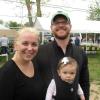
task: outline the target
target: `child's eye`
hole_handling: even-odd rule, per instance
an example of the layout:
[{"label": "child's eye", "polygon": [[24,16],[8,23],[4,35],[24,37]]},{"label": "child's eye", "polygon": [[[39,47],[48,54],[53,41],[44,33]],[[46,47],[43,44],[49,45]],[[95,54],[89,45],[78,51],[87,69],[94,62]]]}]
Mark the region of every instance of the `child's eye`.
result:
[{"label": "child's eye", "polygon": [[67,74],[67,72],[64,72],[62,73]]},{"label": "child's eye", "polygon": [[69,74],[73,74],[72,75],[76,73],[72,72]]}]

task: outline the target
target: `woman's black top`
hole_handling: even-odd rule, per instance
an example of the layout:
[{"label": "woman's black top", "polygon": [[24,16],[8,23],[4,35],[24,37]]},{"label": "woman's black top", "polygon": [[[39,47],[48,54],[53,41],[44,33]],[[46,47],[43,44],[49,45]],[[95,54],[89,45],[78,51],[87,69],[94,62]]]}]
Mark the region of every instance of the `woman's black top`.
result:
[{"label": "woman's black top", "polygon": [[34,69],[34,73],[35,71],[34,77],[31,77],[31,78],[22,73],[22,71],[21,71],[13,60],[11,60],[7,62],[0,70],[0,100],[44,100],[45,97],[44,84],[45,86],[44,82],[41,77],[36,66]]}]

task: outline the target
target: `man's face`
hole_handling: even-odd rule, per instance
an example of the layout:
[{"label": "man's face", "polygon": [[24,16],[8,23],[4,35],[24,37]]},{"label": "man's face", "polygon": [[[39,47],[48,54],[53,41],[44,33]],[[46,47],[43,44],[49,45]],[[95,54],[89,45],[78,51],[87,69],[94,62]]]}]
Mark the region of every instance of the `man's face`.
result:
[{"label": "man's face", "polygon": [[59,16],[60,17],[57,17],[55,21],[51,24],[51,28],[52,32],[55,37],[56,38],[62,40],[66,39],[69,35],[70,33],[71,28],[71,24],[63,17]]}]

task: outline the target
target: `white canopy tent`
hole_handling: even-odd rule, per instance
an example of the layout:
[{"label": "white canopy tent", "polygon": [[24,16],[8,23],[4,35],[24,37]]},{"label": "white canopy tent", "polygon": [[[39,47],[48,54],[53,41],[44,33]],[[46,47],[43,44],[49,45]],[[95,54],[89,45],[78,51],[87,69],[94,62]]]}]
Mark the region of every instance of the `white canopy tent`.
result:
[{"label": "white canopy tent", "polygon": [[[93,38],[92,38],[94,42],[92,43],[93,46],[97,45],[96,40],[96,34],[100,34],[100,21],[92,21],[88,20],[80,21],[77,20],[77,21],[71,19],[72,29],[71,30],[71,34],[72,32],[74,36],[74,33],[79,33],[81,35],[80,39],[82,39],[82,36],[85,34],[86,41],[85,42],[81,42],[81,45],[85,44],[86,46],[86,53],[87,51],[87,46],[90,45],[91,45],[91,43],[89,43],[88,39],[88,35],[91,35],[92,33]],[[43,33],[43,35],[46,33],[46,32],[50,33],[51,32],[50,28],[51,20],[50,18],[38,17],[36,20],[35,24],[34,25],[39,31]],[[97,51],[92,51],[94,53]],[[44,36],[43,36],[43,40],[44,40]]]},{"label": "white canopy tent", "polygon": [[5,30],[10,29],[4,26],[4,25],[0,24],[0,30]]},{"label": "white canopy tent", "polygon": [[[90,20],[79,21],[71,20],[72,27],[71,32],[72,33],[100,33],[100,21],[88,21]],[[40,31],[49,31],[50,33],[50,29],[51,19],[50,18],[38,17],[37,18],[35,24],[34,24],[36,28]]]},{"label": "white canopy tent", "polygon": [[[85,34],[86,36],[85,35],[86,39],[86,43],[87,41],[87,34],[92,33],[94,36],[94,42],[95,40],[96,34],[94,33],[96,33],[100,34],[100,21],[94,21],[86,20],[80,21],[76,20],[76,21],[72,19],[71,18],[72,30],[71,28],[71,33],[74,33],[72,34],[76,33]],[[51,33],[49,32],[51,32],[50,28],[51,20],[50,18],[38,17],[37,18],[34,25],[39,31],[45,34],[47,32]],[[82,37],[83,36],[79,37],[82,38]]]}]

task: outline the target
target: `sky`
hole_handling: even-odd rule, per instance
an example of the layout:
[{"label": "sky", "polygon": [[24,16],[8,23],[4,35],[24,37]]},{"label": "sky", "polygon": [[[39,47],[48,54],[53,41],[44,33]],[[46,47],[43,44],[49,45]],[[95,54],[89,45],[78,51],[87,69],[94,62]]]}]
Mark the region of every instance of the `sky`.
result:
[{"label": "sky", "polygon": [[[47,17],[51,17],[53,13],[54,15],[54,13],[59,10],[63,10],[63,11],[68,13],[68,14],[72,20],[85,20],[87,18],[88,14],[88,9],[93,0],[49,0],[49,1],[46,5],[42,5],[42,8],[41,6],[43,16]],[[11,2],[7,2],[10,1],[15,1],[13,0],[0,0],[0,19],[4,21],[4,22],[11,21],[17,21],[19,23],[24,23],[28,21],[27,16],[26,18],[27,14],[27,8],[26,10],[25,6],[17,4],[19,3]],[[34,10],[35,8],[35,10],[31,12],[35,12],[36,14],[36,7],[35,3],[32,7],[33,7]],[[19,0],[14,0],[17,1]],[[25,17],[22,17],[23,16]]]},{"label": "sky", "polygon": [[[60,10],[60,9],[66,12],[67,14],[68,12],[69,17],[73,20],[86,20],[86,19],[88,15],[89,6],[93,3],[93,0],[50,0],[51,2],[50,3],[54,5],[58,5],[60,6],[56,9],[56,7],[54,11],[53,8],[51,13],[57,12],[56,11],[57,9]],[[44,9],[43,11],[45,11]],[[48,11],[50,11],[49,9]]]}]

